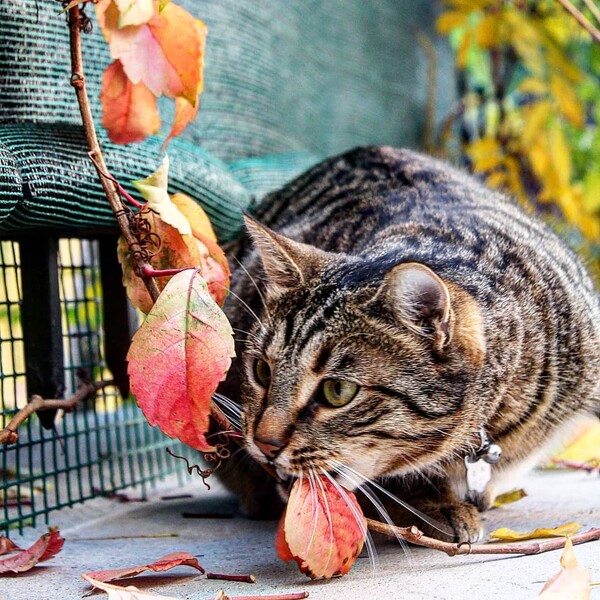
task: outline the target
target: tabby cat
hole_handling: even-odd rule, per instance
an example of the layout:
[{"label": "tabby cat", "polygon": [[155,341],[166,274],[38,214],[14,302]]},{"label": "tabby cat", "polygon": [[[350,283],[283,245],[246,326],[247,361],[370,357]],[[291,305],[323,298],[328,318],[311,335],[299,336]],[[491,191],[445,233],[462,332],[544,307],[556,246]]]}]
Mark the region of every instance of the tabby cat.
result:
[{"label": "tabby cat", "polygon": [[[451,166],[415,152],[384,147],[359,148],[321,163],[266,199],[247,223],[248,234],[234,249],[240,265],[235,269],[227,311],[237,336],[237,358],[221,391],[242,405],[241,421],[245,450],[254,460],[270,465],[280,477],[278,482],[239,453],[222,475],[225,483],[240,495],[243,509],[252,517],[276,517],[284,504],[275,487],[286,492],[291,478],[308,472],[330,477],[350,490],[372,480],[415,508],[424,521],[381,494],[391,518],[400,524],[417,524],[436,537],[475,541],[481,533],[478,512],[489,507],[499,481],[521,464],[536,459],[560,426],[579,413],[600,414],[600,298],[579,259],[544,224],[525,213],[511,201]],[[489,436],[504,452],[478,491],[468,488],[465,463]]]}]

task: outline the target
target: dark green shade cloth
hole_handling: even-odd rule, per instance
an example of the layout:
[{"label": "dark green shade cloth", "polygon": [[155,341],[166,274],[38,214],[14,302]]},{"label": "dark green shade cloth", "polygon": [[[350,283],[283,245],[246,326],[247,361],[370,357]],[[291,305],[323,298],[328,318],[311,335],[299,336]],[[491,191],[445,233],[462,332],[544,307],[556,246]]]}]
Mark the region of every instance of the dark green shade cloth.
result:
[{"label": "dark green shade cloth", "polygon": [[[209,31],[206,55],[205,87],[198,119],[167,148],[172,164],[171,191],[187,192],[206,208],[221,240],[235,236],[241,225],[240,211],[324,157],[356,145],[379,144],[418,146],[425,116],[427,63],[417,38],[419,31],[434,40],[435,3],[425,0],[179,0],[179,4],[207,23]],[[81,133],[79,110],[70,80],[68,31],[59,1],[50,0],[0,0],[0,232],[39,228],[115,227],[113,219],[87,157]],[[147,176],[160,162],[160,147],[171,125],[172,101],[161,99],[162,133],[141,143],[118,148],[102,136],[110,171],[124,185],[131,179]],[[82,38],[86,80],[98,129],[101,133],[99,103],[101,74],[110,61],[109,50],[96,24],[93,6],[85,9],[95,28]],[[452,96],[448,82],[443,81],[438,95],[443,113]],[[441,52],[438,72],[450,72],[447,52]]]}]

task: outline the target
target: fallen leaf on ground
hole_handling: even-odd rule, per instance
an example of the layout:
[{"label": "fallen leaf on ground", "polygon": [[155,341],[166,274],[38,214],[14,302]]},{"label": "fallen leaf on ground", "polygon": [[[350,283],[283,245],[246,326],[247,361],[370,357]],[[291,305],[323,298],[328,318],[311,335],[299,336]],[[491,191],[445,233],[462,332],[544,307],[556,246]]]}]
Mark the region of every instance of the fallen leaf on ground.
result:
[{"label": "fallen leaf on ground", "polygon": [[553,528],[539,528],[525,533],[517,532],[507,528],[500,528],[490,533],[490,539],[494,538],[509,541],[520,541],[532,539],[552,537],[564,537],[574,535],[583,527],[578,523],[572,522]]},{"label": "fallen leaf on ground", "polygon": [[337,487],[328,478],[316,476],[311,481],[307,478],[297,479],[293,485],[285,512],[279,524],[276,537],[276,547],[279,557],[287,562],[293,559],[298,563],[300,570],[311,578],[329,578],[347,573],[354,563],[363,546],[367,533],[367,524],[354,493]]},{"label": "fallen leaf on ground", "polygon": [[574,549],[570,539],[568,539],[561,557],[561,570],[550,579],[544,586],[538,597],[544,600],[587,600],[590,598],[591,586],[591,574],[589,570],[579,565],[575,555]]},{"label": "fallen leaf on ground", "polygon": [[108,593],[108,600],[182,600],[171,596],[166,596],[143,591],[140,590],[134,586],[122,587],[95,580],[87,575],[82,575],[82,578],[96,588],[104,591]]},{"label": "fallen leaf on ground", "polygon": [[57,529],[50,528],[48,532],[40,537],[34,544],[27,549],[7,558],[0,560],[0,574],[12,572],[17,573],[26,571],[30,569],[38,563],[51,559],[63,548],[64,540]]},{"label": "fallen leaf on ground", "polygon": [[105,582],[134,576],[148,570],[159,572],[166,571],[178,566],[190,566],[204,573],[203,567],[199,564],[197,559],[187,552],[177,552],[166,555],[147,565],[87,573],[85,578],[90,578],[101,582]]},{"label": "fallen leaf on ground", "polygon": [[515,489],[508,492],[498,495],[495,499],[492,506],[495,508],[519,501],[525,497],[527,497],[527,493],[522,489]]},{"label": "fallen leaf on ground", "polygon": [[11,540],[5,536],[0,536],[0,555],[11,553],[24,550],[18,546]]},{"label": "fallen leaf on ground", "polygon": [[233,332],[227,318],[209,294],[206,283],[195,270],[189,270],[174,275],[160,295],[142,325],[133,337],[127,358],[132,391],[150,425],[157,425],[166,435],[176,438],[200,451],[210,451],[214,448],[209,445],[204,436],[208,429],[211,397],[229,369],[234,352]]}]

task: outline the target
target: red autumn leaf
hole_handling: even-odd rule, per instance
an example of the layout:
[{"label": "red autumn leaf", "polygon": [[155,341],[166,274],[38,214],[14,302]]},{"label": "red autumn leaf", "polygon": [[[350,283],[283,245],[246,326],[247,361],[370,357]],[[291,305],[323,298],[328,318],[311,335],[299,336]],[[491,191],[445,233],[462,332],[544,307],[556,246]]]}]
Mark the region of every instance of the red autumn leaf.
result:
[{"label": "red autumn leaf", "polygon": [[59,531],[55,529],[50,529],[49,532],[43,535],[31,546],[27,549],[14,555],[0,561],[0,574],[12,572],[16,573],[26,571],[30,569],[38,563],[51,559],[63,548],[64,540],[60,535]]},{"label": "red autumn leaf", "polygon": [[296,480],[293,485],[285,512],[280,522],[276,536],[276,547],[279,557],[287,562],[293,559],[298,563],[300,570],[311,578],[330,578],[336,575],[344,575],[350,570],[363,546],[367,531],[367,525],[361,509],[353,493],[336,487],[327,477],[314,477],[312,483],[306,478]]},{"label": "red autumn leaf", "polygon": [[102,0],[96,4],[96,10],[101,27],[109,44],[112,58],[120,60],[129,79],[134,83],[143,82],[157,96],[164,94],[168,96],[186,98],[193,107],[197,105],[199,90],[201,92],[205,25],[199,26],[196,20],[183,8],[171,2],[160,11],[156,10],[151,19],[146,23],[140,25],[119,27],[120,12],[112,0]]},{"label": "red autumn leaf", "polygon": [[17,546],[13,541],[8,538],[4,536],[0,536],[0,555],[11,553],[18,551],[23,550],[23,549]]},{"label": "red autumn leaf", "polygon": [[213,450],[204,437],[208,427],[211,397],[229,369],[234,352],[233,333],[228,320],[209,294],[206,283],[195,270],[188,270],[174,275],[162,292],[142,325],[134,336],[128,354],[131,388],[150,425],[156,425],[166,434],[202,451]]},{"label": "red autumn leaf", "polygon": [[89,573],[85,574],[87,578],[91,578],[97,581],[104,582],[131,577],[148,570],[156,572],[166,571],[178,566],[190,566],[204,573],[205,571],[196,558],[189,553],[185,552],[176,552],[164,556],[147,565]]},{"label": "red autumn leaf", "polygon": [[126,76],[121,63],[117,60],[112,63],[103,74],[101,98],[102,108],[102,124],[107,129],[109,137],[114,143],[125,144],[143,140],[146,136],[157,132],[160,126],[160,119],[155,95],[142,83],[133,84]]}]

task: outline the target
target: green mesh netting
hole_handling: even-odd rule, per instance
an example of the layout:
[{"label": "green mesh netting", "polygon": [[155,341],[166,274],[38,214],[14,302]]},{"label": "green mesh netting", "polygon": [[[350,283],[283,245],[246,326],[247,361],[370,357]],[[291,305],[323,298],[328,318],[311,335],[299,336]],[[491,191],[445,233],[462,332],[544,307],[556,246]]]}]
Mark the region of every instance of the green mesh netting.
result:
[{"label": "green mesh netting", "polygon": [[[222,237],[232,237],[240,227],[240,208],[278,186],[320,158],[358,144],[382,143],[417,147],[425,116],[426,61],[417,39],[418,31],[433,38],[434,3],[424,0],[330,0],[323,2],[300,0],[178,0],[189,12],[204,19],[209,27],[204,91],[199,117],[169,149],[173,167],[173,191],[180,188],[200,201],[207,209]],[[109,226],[114,222],[102,204],[100,185],[93,179],[77,128],[81,120],[69,78],[68,30],[58,2],[51,0],[1,0],[0,5],[0,140],[8,150],[0,149],[0,231],[36,227]],[[159,163],[159,147],[170,127],[171,105],[164,102],[163,134],[140,144],[118,148],[105,141],[109,167],[115,175],[126,180],[148,174]],[[86,79],[97,123],[99,119],[98,99],[101,74],[109,60],[109,52],[97,26],[91,34],[83,36]],[[452,96],[447,79],[441,86],[441,113]],[[438,72],[449,72],[446,53],[441,53]],[[14,182],[23,179],[23,193]],[[95,22],[92,6],[86,10]]]}]

